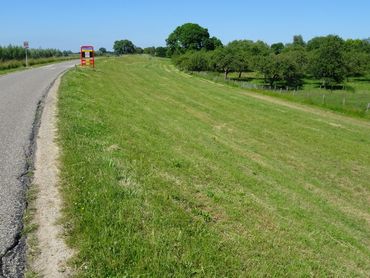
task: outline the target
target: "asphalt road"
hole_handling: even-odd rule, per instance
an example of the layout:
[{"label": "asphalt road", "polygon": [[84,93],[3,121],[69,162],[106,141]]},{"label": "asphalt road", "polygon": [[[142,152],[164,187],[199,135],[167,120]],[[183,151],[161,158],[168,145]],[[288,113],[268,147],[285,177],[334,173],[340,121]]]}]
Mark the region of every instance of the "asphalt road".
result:
[{"label": "asphalt road", "polygon": [[78,62],[74,61],[68,61],[0,76],[0,277],[22,277],[25,265],[25,239],[21,236],[22,228],[22,218],[25,207],[25,196],[28,182],[26,173],[28,164],[32,158],[32,149],[35,118],[40,102],[47,92],[49,87],[56,78],[60,74]]}]

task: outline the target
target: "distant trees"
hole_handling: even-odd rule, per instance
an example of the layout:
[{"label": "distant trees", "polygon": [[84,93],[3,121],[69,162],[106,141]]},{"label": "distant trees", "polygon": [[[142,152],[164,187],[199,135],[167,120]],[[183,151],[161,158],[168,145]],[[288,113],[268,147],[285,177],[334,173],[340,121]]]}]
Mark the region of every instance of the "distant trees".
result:
[{"label": "distant trees", "polygon": [[165,47],[158,47],[154,49],[156,50],[155,51],[154,55],[158,57],[167,57],[167,48]]},{"label": "distant trees", "polygon": [[[10,45],[8,46],[0,46],[0,61],[19,60],[21,60],[25,58],[25,49],[21,46],[16,46]],[[35,58],[33,59],[42,58],[59,57],[64,56],[68,56],[74,53],[70,52],[72,51],[61,51],[57,49],[44,49],[38,48],[40,49],[29,49],[27,50],[29,59],[30,58]]]},{"label": "distant trees", "polygon": [[126,40],[118,40],[114,42],[113,49],[115,53],[115,54],[119,55],[128,54],[133,54],[136,52],[136,48],[134,44],[129,40],[125,39]]},{"label": "distant trees", "polygon": [[108,53],[107,52],[106,48],[102,47],[100,47],[99,50],[100,53],[104,55],[104,54]]},{"label": "distant trees", "polygon": [[156,50],[157,49],[153,46],[154,47],[147,47],[143,49],[144,54],[146,54],[150,55],[155,56]]},{"label": "distant trees", "polygon": [[167,47],[161,47],[163,46],[157,47],[153,47],[155,46],[151,47],[144,48],[143,53],[146,54],[153,56],[160,57],[167,57]]},{"label": "distant trees", "polygon": [[[218,39],[209,37],[208,30],[196,24],[188,23],[176,28],[167,39],[168,53],[179,68],[190,71],[213,71],[222,72],[227,79],[231,72],[237,73],[240,79],[243,72],[254,71],[263,75],[266,83],[270,86],[285,86],[298,87],[303,84],[303,78],[310,77],[321,80],[323,86],[328,87],[342,83],[346,77],[362,75],[370,71],[370,40],[344,40],[338,36],[331,35],[323,37],[315,37],[306,43],[301,35],[295,35],[291,44],[276,43],[269,46],[261,41],[239,40],[231,42],[224,47]],[[212,40],[214,48],[208,44]]]},{"label": "distant trees", "polygon": [[303,47],[307,44],[304,41],[302,36],[300,35],[294,35],[293,38],[293,45],[297,46],[301,46]]}]

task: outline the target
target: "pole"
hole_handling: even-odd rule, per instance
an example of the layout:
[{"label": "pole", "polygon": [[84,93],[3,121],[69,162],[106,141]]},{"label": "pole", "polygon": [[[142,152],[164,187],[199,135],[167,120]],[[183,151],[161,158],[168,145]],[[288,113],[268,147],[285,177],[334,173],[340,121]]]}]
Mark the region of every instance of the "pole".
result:
[{"label": "pole", "polygon": [[26,56],[26,67],[28,67],[28,59],[27,48],[25,48]]}]

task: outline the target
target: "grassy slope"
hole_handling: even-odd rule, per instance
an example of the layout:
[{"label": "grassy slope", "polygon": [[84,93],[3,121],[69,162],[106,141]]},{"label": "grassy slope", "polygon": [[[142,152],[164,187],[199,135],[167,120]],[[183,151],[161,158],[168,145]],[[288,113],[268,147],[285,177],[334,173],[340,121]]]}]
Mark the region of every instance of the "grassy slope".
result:
[{"label": "grassy slope", "polygon": [[222,86],[178,72],[165,60],[135,56],[97,61],[97,71],[87,70],[71,71],[64,77],[60,94],[59,113],[60,142],[63,149],[62,162],[62,177],[71,245],[79,250],[75,263],[81,266],[79,276],[94,277],[121,277],[126,274],[153,277],[226,276],[230,277],[261,274],[298,276],[325,275],[355,275],[366,276],[370,271],[370,128],[367,123],[355,120],[342,121],[333,114],[328,118],[242,95],[239,89]]}]

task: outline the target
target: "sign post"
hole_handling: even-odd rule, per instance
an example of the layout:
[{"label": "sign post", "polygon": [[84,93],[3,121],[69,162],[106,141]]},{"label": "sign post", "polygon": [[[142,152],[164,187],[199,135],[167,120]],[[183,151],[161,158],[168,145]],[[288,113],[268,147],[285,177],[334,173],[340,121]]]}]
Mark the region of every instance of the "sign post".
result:
[{"label": "sign post", "polygon": [[26,58],[25,56],[26,60],[26,67],[28,67],[28,51],[27,51],[29,47],[29,43],[28,41],[24,41],[23,45],[25,50]]},{"label": "sign post", "polygon": [[94,52],[94,47],[92,46],[81,46],[80,52],[80,56],[81,66],[92,66],[93,68],[95,67]]}]

